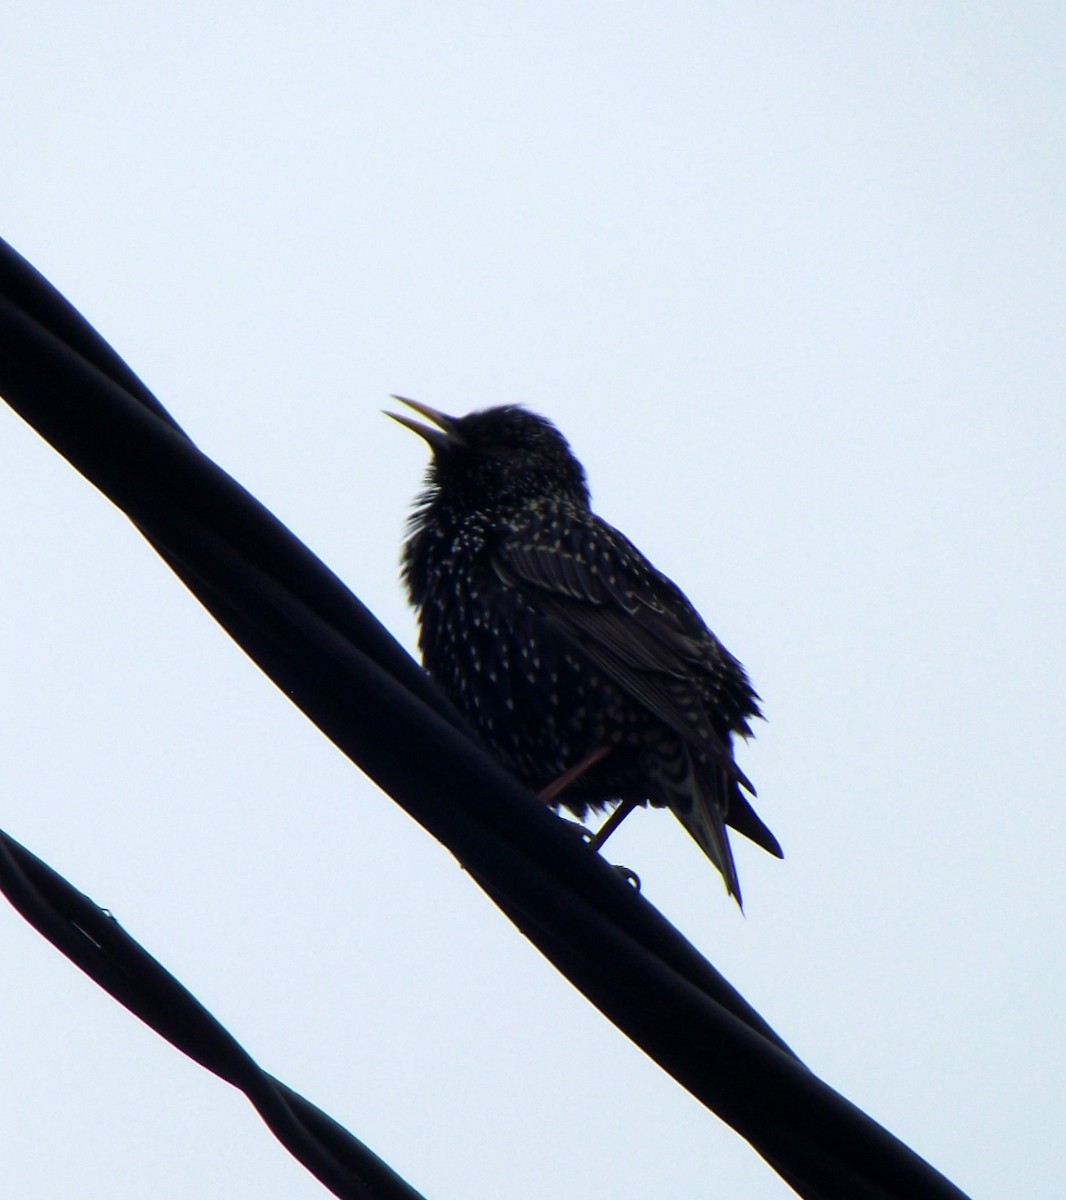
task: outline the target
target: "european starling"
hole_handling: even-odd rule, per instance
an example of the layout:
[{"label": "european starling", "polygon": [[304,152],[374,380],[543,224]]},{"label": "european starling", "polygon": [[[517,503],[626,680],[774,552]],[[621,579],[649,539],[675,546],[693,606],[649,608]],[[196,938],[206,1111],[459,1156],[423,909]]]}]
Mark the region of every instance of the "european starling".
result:
[{"label": "european starling", "polygon": [[732,735],[751,736],[750,719],[759,716],[758,699],[741,664],[717,641],[683,593],[615,529],[592,512],[584,468],[551,422],[519,406],[492,407],[455,419],[415,401],[394,397],[431,422],[388,414],[426,439],[434,453],[402,555],[402,577],[420,622],[420,646],[425,668],[472,725],[491,754],[555,808],[564,807],[577,817],[618,805],[604,829],[612,829],[636,804],[670,808],[722,874],[730,894],[740,903],[740,889],[726,830],[728,824],[780,858],[781,847],[742,793],[755,790],[733,760]]}]

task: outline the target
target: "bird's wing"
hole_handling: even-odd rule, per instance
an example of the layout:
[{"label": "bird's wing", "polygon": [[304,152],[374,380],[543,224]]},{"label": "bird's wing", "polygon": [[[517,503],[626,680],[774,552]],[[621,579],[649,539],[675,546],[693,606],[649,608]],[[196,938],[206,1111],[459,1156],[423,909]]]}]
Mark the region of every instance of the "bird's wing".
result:
[{"label": "bird's wing", "polygon": [[[754,787],[735,763],[726,729],[748,733],[747,719],[759,714],[755,696],[739,663],[715,639],[679,588],[657,571],[621,533],[593,517],[594,524],[567,522],[561,536],[558,524],[539,537],[536,530],[512,530],[499,541],[491,558],[500,582],[566,636],[575,649],[716,766],[705,784],[717,798],[713,813],[706,803],[692,806],[691,793],[682,788],[670,805],[692,835],[721,869],[731,890],[740,898],[727,840],[720,827],[724,821],[779,858],[783,855],[778,841],[757,815],[740,788],[754,796]],[[711,720],[708,705],[719,709],[719,720]],[[690,795],[687,808],[678,797],[683,793]]]},{"label": "bird's wing", "polygon": [[575,648],[686,741],[729,769],[746,786],[750,786],[735,766],[727,738],[715,728],[706,709],[703,689],[714,688],[718,672],[731,662],[684,597],[617,531],[598,520],[594,527],[572,521],[561,538],[557,526],[542,541],[525,529],[501,539],[492,560],[501,582],[520,591],[537,612],[566,635]]}]

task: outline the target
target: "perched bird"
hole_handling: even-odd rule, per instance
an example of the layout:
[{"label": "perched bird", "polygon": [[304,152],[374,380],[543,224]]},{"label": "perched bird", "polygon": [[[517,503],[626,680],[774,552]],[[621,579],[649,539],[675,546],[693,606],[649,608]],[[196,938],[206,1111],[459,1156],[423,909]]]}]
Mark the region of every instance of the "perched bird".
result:
[{"label": "perched bird", "polygon": [[592,512],[584,468],[551,422],[519,406],[492,407],[455,418],[403,397],[393,397],[432,423],[425,424],[406,415],[387,414],[424,438],[433,451],[424,491],[416,502],[402,556],[402,577],[420,623],[420,647],[426,670],[465,716],[491,754],[555,808],[563,807],[578,817],[617,806],[593,844],[597,845],[636,804],[670,808],[721,873],[738,905],[742,898],[725,825],[731,826],[780,858],[780,845],[744,797],[755,790],[734,761],[732,735],[751,736],[750,719],[759,716],[758,699],[742,666],[716,639],[683,593],[623,535]]}]

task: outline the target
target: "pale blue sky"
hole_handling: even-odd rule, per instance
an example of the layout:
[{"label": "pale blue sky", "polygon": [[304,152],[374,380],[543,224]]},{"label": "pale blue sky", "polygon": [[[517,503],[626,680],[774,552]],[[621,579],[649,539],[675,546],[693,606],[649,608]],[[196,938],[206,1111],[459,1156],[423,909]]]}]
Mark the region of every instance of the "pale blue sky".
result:
[{"label": "pale blue sky", "polygon": [[[739,917],[714,872],[667,814],[636,814],[610,846],[662,908],[818,1072],[975,1196],[1060,1196],[1064,1059],[1064,570],[1066,122],[1062,71],[1066,18],[1060,5],[359,4],[140,6],[8,3],[0,94],[0,232],[94,321],[200,445],[316,550],[410,647],[415,639],[395,573],[403,521],[424,469],[425,448],[379,414],[392,391],[453,411],[519,400],[554,418],[588,468],[598,508],[677,580],[752,674],[770,720],[740,755],[787,860],[737,847],[748,917]],[[0,824],[118,916],[271,1070],[350,1127],[429,1198],[727,1196],[771,1200],[791,1193],[748,1147],[622,1038],[520,938],[445,853],[336,753],[217,629],[122,517],[6,409],[0,409],[0,541],[4,556]],[[274,1143],[244,1100],[155,1038],[1,906],[0,1143],[12,1196],[317,1197],[326,1193]]]}]

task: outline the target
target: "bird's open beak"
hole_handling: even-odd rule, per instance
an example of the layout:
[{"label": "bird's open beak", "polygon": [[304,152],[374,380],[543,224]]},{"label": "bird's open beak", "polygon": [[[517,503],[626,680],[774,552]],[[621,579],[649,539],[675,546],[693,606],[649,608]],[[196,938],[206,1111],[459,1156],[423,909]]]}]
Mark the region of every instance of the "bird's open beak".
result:
[{"label": "bird's open beak", "polygon": [[425,439],[434,450],[446,450],[462,444],[462,439],[455,431],[457,420],[420,402],[394,395],[390,398],[405,405],[431,421],[433,425],[426,425],[406,415],[386,412],[388,416]]}]

